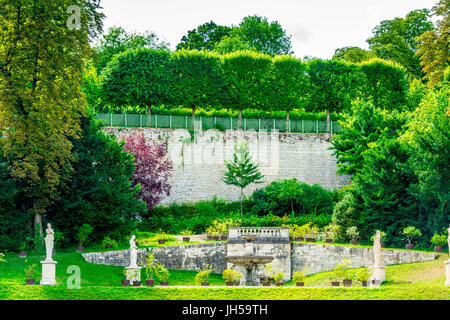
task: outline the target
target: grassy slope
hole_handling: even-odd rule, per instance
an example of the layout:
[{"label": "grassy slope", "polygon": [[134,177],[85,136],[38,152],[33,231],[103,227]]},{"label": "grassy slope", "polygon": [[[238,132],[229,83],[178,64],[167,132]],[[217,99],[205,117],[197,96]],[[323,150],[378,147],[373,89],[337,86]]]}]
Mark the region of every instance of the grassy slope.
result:
[{"label": "grassy slope", "polygon": [[[387,282],[380,288],[363,288],[359,287],[347,288],[314,287],[306,288],[299,288],[286,286],[281,288],[266,288],[262,287],[254,288],[194,288],[190,287],[182,288],[177,287],[159,288],[122,288],[119,281],[123,278],[122,267],[107,266],[91,264],[84,261],[80,254],[74,253],[57,253],[54,260],[58,261],[56,277],[59,285],[55,287],[43,286],[25,286],[24,259],[17,258],[16,254],[7,255],[7,263],[0,265],[0,299],[154,299],[181,299],[185,300],[200,299],[280,299],[284,300],[293,299],[435,299],[445,299],[450,300],[450,288],[444,288],[445,275],[444,262],[449,256],[443,253],[436,261],[391,266],[387,266]],[[78,265],[81,270],[81,290],[68,290],[65,285],[69,275],[65,272],[69,265]],[[196,272],[171,270],[170,285],[193,285]],[[330,271],[313,275],[307,277],[306,284],[310,286],[324,285],[328,287],[331,276]],[[224,286],[224,282],[219,275],[212,275],[209,282],[214,286]],[[26,259],[28,262],[38,264],[36,279],[40,279],[40,257],[33,256]]]}]

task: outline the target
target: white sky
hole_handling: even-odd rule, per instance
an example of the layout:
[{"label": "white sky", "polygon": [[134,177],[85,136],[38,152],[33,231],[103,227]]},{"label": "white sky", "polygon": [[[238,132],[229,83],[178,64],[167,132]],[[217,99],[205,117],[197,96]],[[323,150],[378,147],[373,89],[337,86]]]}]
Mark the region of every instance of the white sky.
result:
[{"label": "white sky", "polygon": [[212,20],[219,25],[238,25],[244,16],[255,14],[268,17],[269,21],[277,20],[291,37],[294,54],[299,57],[312,56],[327,59],[332,57],[336,48],[347,46],[357,46],[367,49],[366,39],[370,37],[372,29],[382,20],[404,17],[410,10],[426,8],[431,9],[438,0],[300,0],[166,0],[162,1],[148,0],[103,0],[102,4],[106,18],[104,22],[104,30],[112,26],[122,26],[125,30],[143,32],[147,30],[153,31],[161,38],[170,43],[172,50],[178,44],[181,38],[187,31]]}]

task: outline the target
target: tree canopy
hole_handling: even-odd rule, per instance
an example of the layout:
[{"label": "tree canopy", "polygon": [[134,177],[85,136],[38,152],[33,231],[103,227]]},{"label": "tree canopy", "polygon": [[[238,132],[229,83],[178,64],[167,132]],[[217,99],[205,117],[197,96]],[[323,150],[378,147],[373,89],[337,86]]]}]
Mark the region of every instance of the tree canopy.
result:
[{"label": "tree canopy", "polygon": [[232,29],[231,27],[223,26],[218,25],[212,21],[199,25],[196,29],[189,30],[187,34],[183,36],[180,42],[175,49],[179,50],[183,49],[192,50],[204,50],[213,51],[216,45],[225,37],[229,35]]}]

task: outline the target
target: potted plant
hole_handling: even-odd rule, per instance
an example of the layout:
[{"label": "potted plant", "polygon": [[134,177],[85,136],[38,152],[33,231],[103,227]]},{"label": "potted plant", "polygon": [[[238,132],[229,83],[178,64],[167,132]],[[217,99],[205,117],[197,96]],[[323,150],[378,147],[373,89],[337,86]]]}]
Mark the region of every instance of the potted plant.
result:
[{"label": "potted plant", "polygon": [[349,269],[351,264],[351,263],[349,260],[345,259],[342,264],[345,276],[345,277],[343,280],[343,285],[347,287],[351,287],[352,283],[352,279],[351,278]]},{"label": "potted plant", "polygon": [[216,232],[215,228],[212,225],[207,228],[206,227],[207,236],[207,240],[212,241],[210,240],[214,240],[214,238],[213,234],[217,233]]},{"label": "potted plant", "polygon": [[[140,279],[140,272],[142,271],[138,270],[134,270],[133,275],[133,279]],[[134,281],[132,283],[134,287],[138,287],[138,286],[140,287],[141,285],[141,281],[139,280],[132,280]]]},{"label": "potted plant", "polygon": [[25,273],[27,277],[26,282],[27,285],[35,285],[35,278],[33,278],[34,275],[36,271],[37,265],[35,264],[30,264],[32,265],[28,265],[25,269]]},{"label": "potted plant", "polygon": [[275,277],[274,275],[274,280],[276,284],[276,286],[282,286],[283,284],[283,278],[287,275],[284,273],[280,272],[276,272]]},{"label": "potted plant", "polygon": [[200,269],[195,278],[195,282],[201,284],[201,286],[209,286],[209,281],[208,283],[209,277],[209,276],[212,271],[209,266],[210,265],[206,265],[205,269]]},{"label": "potted plant", "polygon": [[356,281],[360,281],[362,286],[365,287],[367,287],[368,281],[371,275],[371,273],[368,268],[363,268],[358,270],[357,270],[355,274],[355,279]]},{"label": "potted plant", "polygon": [[[380,231],[380,237],[381,247],[384,247],[385,246],[384,241],[385,240],[387,239],[387,235],[386,232],[382,231]],[[369,239],[373,242],[375,238],[376,234],[376,233]]]},{"label": "potted plant", "polygon": [[192,231],[188,230],[184,230],[179,233],[183,236],[183,242],[189,242],[190,240],[190,236],[193,234]]},{"label": "potted plant", "polygon": [[93,227],[88,224],[83,224],[79,229],[78,233],[77,234],[77,238],[79,242],[79,245],[76,250],[77,252],[81,252],[84,251],[84,247],[83,245],[87,239],[90,234],[92,233],[93,229]]},{"label": "potted plant", "polygon": [[291,231],[293,239],[296,241],[303,241],[304,239],[305,232],[304,228],[301,227],[297,225],[294,225],[289,227]]},{"label": "potted plant", "polygon": [[118,246],[116,241],[108,236],[106,236],[102,241],[102,247],[103,247],[107,249],[113,248],[117,248],[117,245]]},{"label": "potted plant", "polygon": [[404,235],[407,240],[406,248],[408,249],[412,249],[414,248],[414,244],[412,244],[412,241],[414,237],[418,237],[422,236],[422,235],[421,231],[413,226],[407,226],[409,227],[405,227],[401,233],[403,235]]},{"label": "potted plant", "polygon": [[125,278],[126,279],[122,280],[121,281],[122,286],[129,286],[130,284],[130,280],[128,280],[128,274],[126,268],[125,270],[124,268],[123,273],[125,277]]},{"label": "potted plant", "polygon": [[346,232],[347,236],[349,236],[351,240],[350,239],[350,243],[354,245],[358,245],[358,241],[357,240],[359,236],[359,233],[356,226],[352,226],[352,227],[347,228]]},{"label": "potted plant", "polygon": [[431,239],[430,241],[433,245],[434,243],[434,251],[437,252],[442,252],[443,248],[443,247],[447,241],[447,236],[444,234],[439,234],[435,233]]},{"label": "potted plant", "polygon": [[153,254],[149,252],[146,257],[141,263],[145,266],[146,274],[146,280],[145,282],[146,286],[151,287],[154,285],[155,279],[154,281],[155,274],[155,270],[157,266],[157,264],[154,260],[154,256]]},{"label": "potted plant", "polygon": [[305,269],[301,271],[297,271],[293,273],[293,277],[292,278],[294,282],[295,284],[296,282],[296,286],[304,286],[304,283],[305,275],[307,271],[307,269]]},{"label": "potted plant", "polygon": [[239,286],[240,284],[240,279],[241,279],[243,275],[241,272],[237,272],[236,270],[234,278],[234,282],[235,286]]},{"label": "potted plant", "polygon": [[264,267],[264,280],[262,284],[264,286],[270,286],[270,280],[271,280],[273,276],[272,266],[271,262]]},{"label": "potted plant", "polygon": [[324,228],[325,236],[325,242],[327,243],[331,243],[336,240],[339,229],[339,226],[338,226],[334,224],[329,224]]},{"label": "potted plant", "polygon": [[26,258],[27,254],[26,249],[26,242],[22,242],[20,246],[19,247],[19,253],[18,253],[20,258]]},{"label": "potted plant", "polygon": [[332,280],[331,285],[336,287],[340,285],[340,280],[345,278],[346,271],[344,269],[343,264],[338,264],[333,270],[333,275],[334,279]]},{"label": "potted plant", "polygon": [[232,269],[225,269],[222,274],[222,278],[226,281],[226,286],[231,286],[235,285],[236,281],[239,280],[240,280],[241,275],[242,274]]},{"label": "potted plant", "polygon": [[158,279],[159,279],[161,287],[162,286],[167,286],[168,284],[168,280],[170,276],[170,275],[169,271],[163,266],[164,265],[158,264],[155,270],[155,274]]}]

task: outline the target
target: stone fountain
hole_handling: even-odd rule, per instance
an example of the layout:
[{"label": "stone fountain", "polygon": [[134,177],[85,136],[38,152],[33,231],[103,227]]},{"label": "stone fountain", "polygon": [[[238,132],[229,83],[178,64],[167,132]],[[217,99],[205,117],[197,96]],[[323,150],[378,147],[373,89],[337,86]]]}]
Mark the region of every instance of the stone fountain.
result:
[{"label": "stone fountain", "polygon": [[230,228],[229,233],[229,238],[227,246],[227,254],[226,261],[234,268],[243,273],[240,285],[249,286],[260,286],[260,280],[257,274],[258,269],[274,260],[274,255],[270,253],[273,250],[267,250],[273,242],[285,242],[289,243],[289,234],[287,228]]}]

